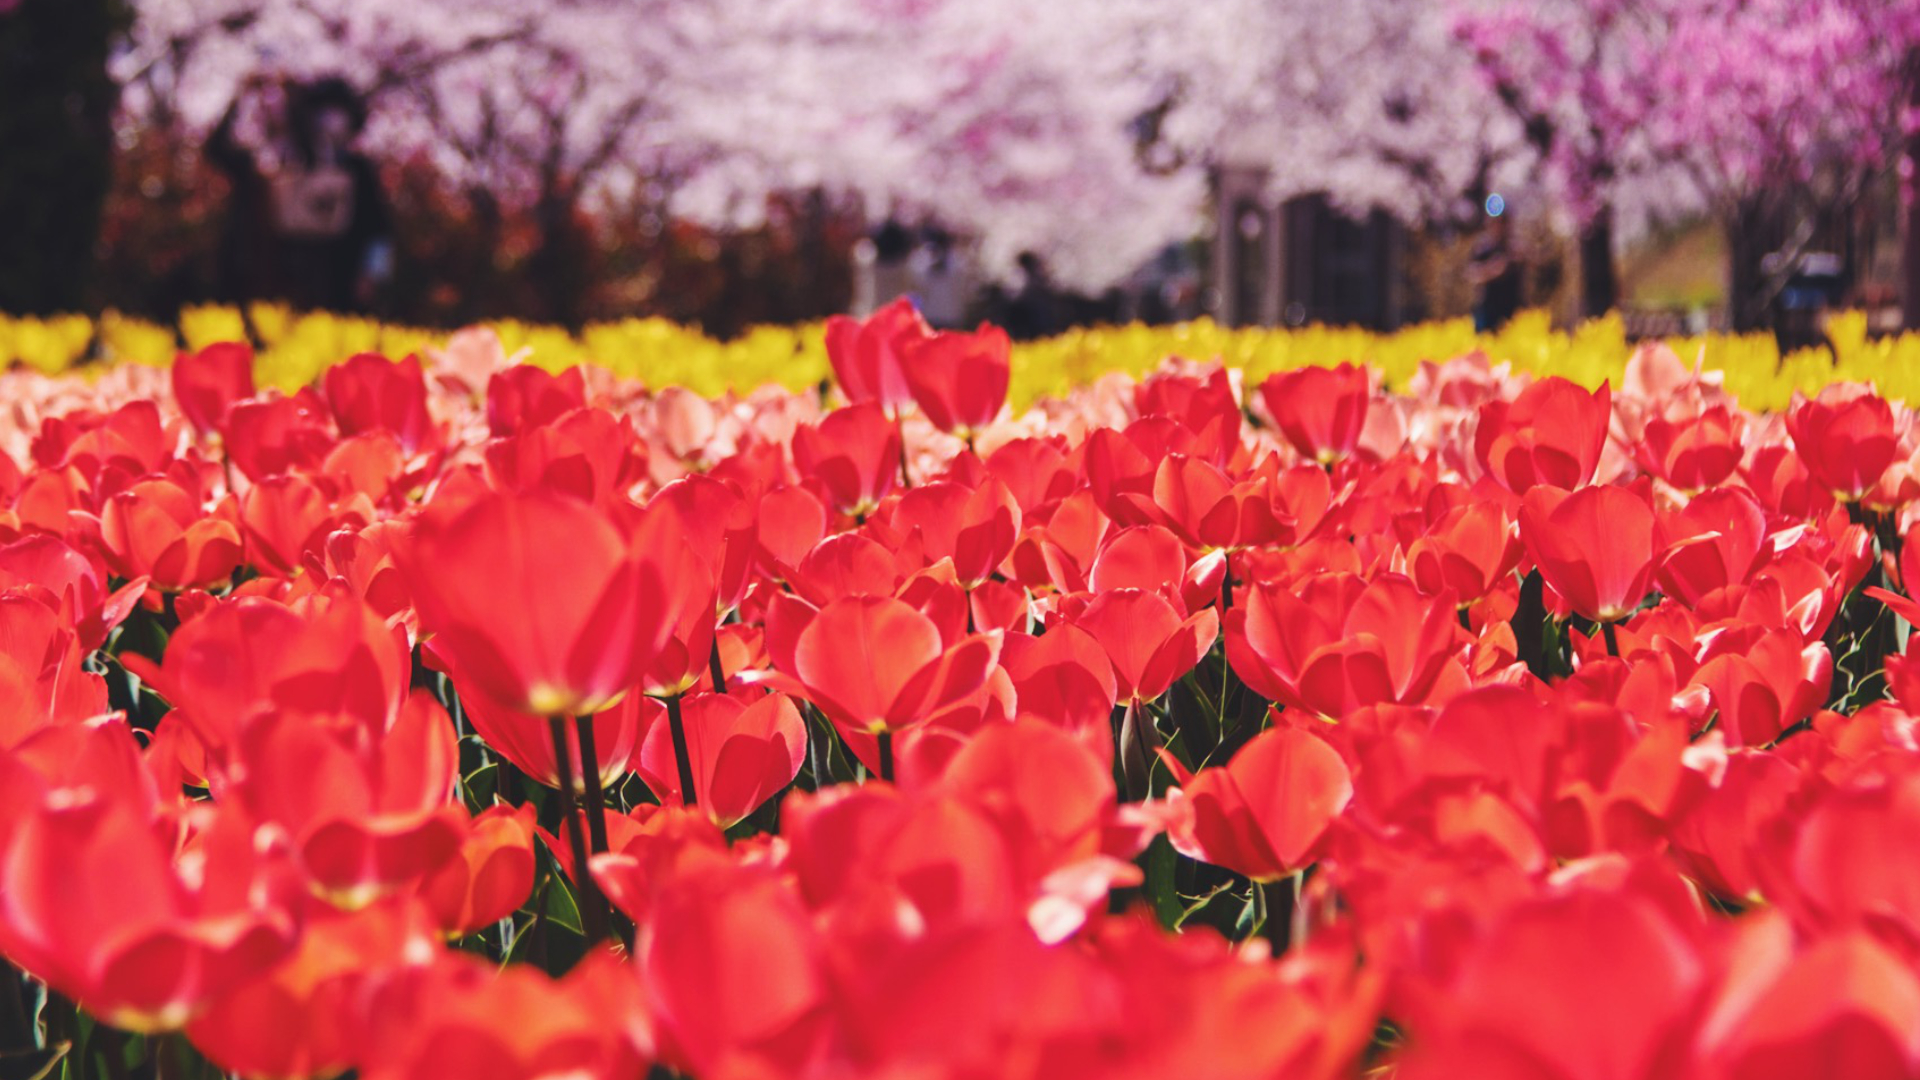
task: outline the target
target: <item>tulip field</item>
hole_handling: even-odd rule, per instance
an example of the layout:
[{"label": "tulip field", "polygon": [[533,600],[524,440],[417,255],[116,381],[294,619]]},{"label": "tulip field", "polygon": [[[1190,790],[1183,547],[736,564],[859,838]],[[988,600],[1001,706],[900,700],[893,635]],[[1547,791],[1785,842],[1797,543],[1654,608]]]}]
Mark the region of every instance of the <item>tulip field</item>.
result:
[{"label": "tulip field", "polygon": [[0,388],[0,1077],[481,1079],[1491,1078],[1920,1078],[1920,651],[1920,427],[1903,401],[1920,342],[1835,334],[1842,355],[1777,357],[1738,337],[1628,347],[1614,324],[1561,335],[1525,318],[1499,338],[1434,323],[1382,338],[1333,331],[1113,330],[1015,347],[999,329],[933,332],[907,305],[722,344],[651,323],[563,332],[500,326],[445,335],[204,309],[172,329],[99,321],[0,324],[17,365]]}]

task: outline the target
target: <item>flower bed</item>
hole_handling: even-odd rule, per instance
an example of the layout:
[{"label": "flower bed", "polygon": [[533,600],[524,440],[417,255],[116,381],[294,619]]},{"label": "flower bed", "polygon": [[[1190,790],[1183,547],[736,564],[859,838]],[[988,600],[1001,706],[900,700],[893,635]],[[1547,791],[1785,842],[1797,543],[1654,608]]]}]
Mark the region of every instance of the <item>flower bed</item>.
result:
[{"label": "flower bed", "polygon": [[[1483,352],[1497,365],[1538,377],[1559,376],[1593,389],[1606,380],[1619,387],[1633,349],[1619,316],[1591,320],[1569,331],[1555,330],[1544,312],[1524,312],[1497,334],[1476,334],[1467,318],[1418,323],[1390,333],[1322,326],[1225,328],[1205,319],[1177,325],[1086,328],[1014,347],[1009,399],[1016,411],[1118,375],[1142,379],[1171,356],[1220,361],[1252,385],[1281,370],[1353,362],[1375,368],[1384,387],[1406,394],[1424,362]],[[255,374],[259,386],[293,392],[317,380],[328,367],[364,351],[394,356],[449,350],[446,333],[322,313],[297,313],[282,305],[256,303],[245,309],[219,306],[188,308],[173,327],[109,313],[100,317],[0,318],[0,361],[52,376],[122,364],[166,367],[180,344],[195,351],[213,343],[248,340],[256,347]],[[678,385],[711,397],[775,384],[800,394],[833,377],[822,325],[763,326],[725,343],[661,318],[591,324],[575,335],[556,327],[506,321],[487,325],[509,353],[555,372],[586,363],[653,387]],[[1876,382],[1883,394],[1903,400],[1920,399],[1920,333],[1870,337],[1865,313],[1847,311],[1827,320],[1827,333],[1837,351],[1803,350],[1781,357],[1772,335],[1712,333],[1664,340],[1690,369],[1697,365],[1748,410],[1778,411],[1836,381]]]},{"label": "flower bed", "polygon": [[[1910,1076],[1920,1072],[1920,750],[1920,671],[1907,660],[1920,436],[1906,407],[1849,384],[1761,413],[1747,399],[1792,383],[1702,370],[1658,345],[1593,363],[1605,380],[1527,374],[1479,354],[1375,367],[1161,360],[1140,378],[1125,331],[1102,340],[1120,369],[1014,412],[1004,403],[1055,342],[1016,353],[998,330],[934,334],[900,306],[820,335],[833,387],[705,397],[586,367],[516,365],[494,331],[470,331],[407,358],[340,356],[290,392],[248,346],[205,342],[170,365],[7,377],[16,397],[0,432],[0,622],[9,708],[0,714],[0,954],[48,993],[36,1015],[0,989],[0,1063],[59,1062],[66,1075],[278,1076],[640,1077],[656,1066],[699,1077],[1242,1076]],[[1588,363],[1594,344],[1572,339],[1540,364]]]}]

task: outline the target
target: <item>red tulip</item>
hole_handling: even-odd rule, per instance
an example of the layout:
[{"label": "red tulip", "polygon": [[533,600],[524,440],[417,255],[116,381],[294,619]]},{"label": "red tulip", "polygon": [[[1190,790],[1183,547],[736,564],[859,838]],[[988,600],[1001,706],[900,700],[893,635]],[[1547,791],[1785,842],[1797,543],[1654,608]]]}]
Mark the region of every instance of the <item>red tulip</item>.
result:
[{"label": "red tulip", "polygon": [[1024,631],[1029,627],[1031,612],[1029,595],[1021,586],[1005,580],[987,579],[966,592],[969,615],[975,628],[982,630]]},{"label": "red tulip", "polygon": [[[698,806],[719,828],[726,829],[748,816],[793,781],[806,758],[807,729],[792,701],[779,694],[769,694],[749,703],[731,695],[707,693],[688,696],[680,705]],[[675,752],[667,725],[654,724],[641,751],[639,768],[642,778],[665,806],[685,805],[679,785]]]},{"label": "red tulip", "polygon": [[660,1031],[662,1060],[683,1070],[702,1075],[732,1075],[730,1069],[749,1069],[758,1058],[764,1068],[782,1059],[782,1042],[804,1043],[805,1027],[828,1002],[830,989],[813,922],[788,879],[763,867],[741,866],[685,875],[663,889],[636,947],[635,962]]},{"label": "red tulip", "polygon": [[671,594],[656,564],[633,557],[625,534],[606,513],[570,498],[537,493],[489,496],[458,512],[427,513],[416,523],[411,542],[397,553],[409,579],[423,630],[434,635],[434,649],[448,661],[459,685],[485,695],[504,708],[540,715],[596,713],[614,702],[639,680],[640,670],[672,631],[660,601]]},{"label": "red tulip", "polygon": [[1113,1003],[1100,992],[1125,983],[1073,949],[1050,948],[1012,917],[948,927],[865,950],[870,953],[836,982],[836,1024],[845,1030],[845,1045],[823,1069],[859,1076],[898,1076],[936,1069],[950,1076],[989,1076],[1027,1079],[1135,1075],[1147,1040],[1123,1043]]},{"label": "red tulip", "polygon": [[988,579],[1009,555],[1020,532],[1021,512],[1005,485],[991,477],[974,489],[947,480],[923,484],[903,493],[893,508],[892,523],[895,528],[919,532],[927,560],[953,559],[954,572],[963,588],[971,589]]},{"label": "red tulip", "polygon": [[1335,719],[1364,706],[1383,703],[1418,704],[1426,701],[1459,648],[1457,616],[1451,592],[1428,598],[1409,578],[1385,574],[1370,583],[1346,573],[1316,575],[1296,585],[1261,581],[1248,591],[1244,605],[1229,611],[1226,620],[1226,653],[1233,669],[1248,687],[1270,700]]},{"label": "red tulip", "polygon": [[[479,695],[462,698],[468,721],[489,747],[536,782],[557,789],[560,784],[560,773],[547,716],[500,708]],[[596,770],[604,790],[614,787],[634,766],[649,730],[666,715],[662,703],[638,693],[630,693],[592,716]],[[586,776],[577,731],[568,724],[563,733],[576,793],[585,794]]]},{"label": "red tulip", "polygon": [[1707,1025],[1712,1044],[1709,1053],[1720,1065],[1706,1074],[1731,1080],[1786,1080],[1797,1077],[1830,1076],[1877,1080],[1895,1080],[1920,1074],[1920,982],[1908,960],[1866,934],[1853,932],[1813,941],[1794,956],[1792,934],[1785,921],[1761,915],[1740,922],[1736,959],[1713,1019]]},{"label": "red tulip", "polygon": [[1796,452],[1816,481],[1841,501],[1854,501],[1876,484],[1898,453],[1899,438],[1891,408],[1885,400],[1868,390],[1847,396],[1836,392],[1813,399],[1798,399],[1787,414],[1786,423]]},{"label": "red tulip", "polygon": [[1371,389],[1368,368],[1344,362],[1337,367],[1305,367],[1274,374],[1260,385],[1261,398],[1287,441],[1304,456],[1326,465],[1353,454],[1365,427]]},{"label": "red tulip", "polygon": [[774,489],[761,497],[755,514],[753,539],[756,564],[760,572],[779,579],[827,536],[828,510],[821,500],[806,488],[786,486]]},{"label": "red tulip", "polygon": [[582,368],[572,366],[557,374],[524,362],[493,373],[488,382],[486,393],[486,412],[490,434],[496,437],[505,437],[525,429],[542,426],[573,410],[583,407],[588,403]]},{"label": "red tulip", "polygon": [[[1048,945],[1064,941],[1098,918],[1110,887],[1138,883],[1139,870],[1127,862],[1148,839],[1119,809],[1110,773],[1095,755],[1073,737],[1047,728],[997,724],[983,728],[932,776],[908,756],[900,790],[872,786],[791,797],[792,867],[810,903],[841,913],[845,931],[874,953],[897,953],[917,938],[941,937],[970,928],[1016,923]],[[863,874],[849,878],[840,867],[861,865]],[[887,912],[912,912],[906,919]]]},{"label": "red tulip", "polygon": [[410,453],[429,447],[437,438],[427,407],[427,388],[417,355],[394,362],[375,353],[360,353],[327,369],[321,381],[322,390],[343,436],[352,436],[371,431],[390,431]]},{"label": "red tulip", "polygon": [[[682,541],[707,567],[705,573],[714,580],[717,590],[715,613],[718,618],[738,607],[753,579],[753,567],[757,555],[755,503],[744,498],[738,484],[695,473],[664,485],[648,502],[648,514],[670,514],[677,529],[662,529],[665,534],[678,533]],[[670,534],[661,538],[663,542],[673,542]]]},{"label": "red tulip", "polygon": [[[1216,466],[1227,468],[1239,447],[1243,416],[1231,378],[1224,365],[1217,362],[1209,365],[1176,364],[1150,374],[1134,388],[1134,404],[1137,415],[1143,419],[1160,418],[1166,422],[1130,425],[1126,435],[1156,461],[1170,449],[1204,458]],[[1161,444],[1150,448],[1142,437],[1149,434]]]},{"label": "red tulip", "polygon": [[1636,446],[1636,459],[1648,473],[1684,492],[1697,492],[1718,485],[1733,475],[1741,461],[1746,426],[1742,418],[1725,405],[1715,405],[1695,415],[1675,420],[1658,414],[1647,421],[1641,443]]},{"label": "red tulip", "polygon": [[306,569],[317,577],[358,596],[383,617],[406,626],[410,634],[417,629],[405,578],[393,555],[395,548],[404,542],[407,523],[392,518],[354,531],[336,532],[327,537],[323,549],[317,556],[310,553]]},{"label": "red tulip", "polygon": [[936,428],[968,437],[991,424],[1005,404],[1010,373],[1011,342],[1004,330],[984,323],[976,332],[941,331],[922,338],[907,337],[897,359],[905,384],[924,415]]},{"label": "red tulip", "polygon": [[1769,555],[1766,516],[1756,500],[1741,488],[1723,488],[1701,494],[1676,513],[1660,515],[1656,521],[1655,546],[1661,553],[1656,578],[1662,592],[1696,608],[1708,594],[1728,586],[1745,584]]},{"label": "red tulip", "polygon": [[1879,776],[1868,775],[1855,784],[1822,793],[1816,801],[1776,818],[1760,836],[1762,890],[1807,930],[1863,928],[1910,955],[1920,944],[1920,867],[1908,855],[1915,830],[1920,828],[1920,770],[1912,766],[1910,756],[1903,755]]},{"label": "red tulip", "polygon": [[359,1074],[367,1080],[408,1080],[428,1076],[464,1077],[473,1080],[520,1080],[531,1077],[564,1077],[582,1080],[622,1080],[643,1074],[653,1050],[652,1028],[634,975],[610,954],[595,951],[558,980],[527,964],[500,966],[467,954],[443,951],[431,965],[408,968],[381,982],[364,1000],[358,1042]]},{"label": "red tulip", "polygon": [[351,1067],[363,1052],[365,1032],[358,1014],[361,998],[398,970],[417,966],[442,949],[419,906],[401,899],[373,908],[344,913],[323,903],[310,904],[297,946],[280,962],[213,1001],[186,1029],[194,1047],[220,1068],[250,1075],[285,1077],[328,1076]]},{"label": "red tulip", "polygon": [[544,423],[524,425],[512,435],[497,439],[486,447],[487,472],[500,490],[521,492],[543,490],[605,506],[627,501],[630,491],[646,478],[647,454],[630,420],[601,409],[577,409]]},{"label": "red tulip", "polygon": [[1053,580],[1052,584],[1061,591],[1090,591],[1101,594],[1121,589],[1158,592],[1183,579],[1189,569],[1189,553],[1175,533],[1160,525],[1143,525],[1108,531],[1087,569],[1083,589],[1069,588],[1078,583],[1071,578]]},{"label": "red tulip", "polygon": [[122,577],[148,577],[156,587],[169,590],[214,586],[226,581],[240,565],[243,555],[240,532],[225,510],[208,513],[196,496],[170,480],[157,478],[139,482],[108,500],[100,517],[99,530],[102,553],[111,568]]},{"label": "red tulip", "polygon": [[251,397],[256,393],[253,375],[254,354],[249,344],[237,342],[209,344],[196,353],[177,353],[171,372],[171,382],[175,400],[181,412],[201,436],[222,430],[229,411],[235,403]]},{"label": "red tulip", "polygon": [[804,425],[794,431],[792,447],[796,466],[805,475],[818,480],[838,511],[859,516],[869,513],[896,485],[901,458],[901,432],[877,404],[867,403],[836,410],[816,425]]},{"label": "red tulip", "polygon": [[768,615],[768,651],[776,670],[758,679],[771,687],[812,701],[843,731],[871,734],[896,731],[926,719],[978,690],[996,664],[1000,641],[997,632],[966,637],[946,646],[937,623],[905,602],[890,597],[850,596],[835,600],[816,612],[797,600],[776,608]]},{"label": "red tulip", "polygon": [[1016,689],[1017,706],[1021,720],[1037,719],[1078,735],[1098,753],[1110,761],[1114,748],[1110,725],[1111,715],[1120,695],[1108,652],[1093,636],[1070,622],[1062,622],[1036,638],[1022,633],[1009,633],[1005,638],[1001,661]]},{"label": "red tulip", "polygon": [[[1355,1075],[1356,1063],[1376,1033],[1385,981],[1376,967],[1356,965],[1347,949],[1336,947],[1289,956],[1283,964],[1246,963],[1247,953],[1202,933],[1163,934],[1144,921],[1112,920],[1103,925],[1092,945],[1106,972],[1129,974],[1113,980],[1122,996],[1108,1036],[1099,1041],[1109,1056],[1103,1061],[1081,1053],[1081,1010],[1068,1011],[1068,1057],[1079,1059],[1078,1080],[1115,1076],[1195,1075],[1237,1080],[1280,1076],[1324,1080]],[[1235,1018],[1260,1013],[1279,1021],[1249,1026]]]},{"label": "red tulip", "polygon": [[1406,554],[1407,571],[1423,592],[1433,596],[1450,589],[1460,606],[1471,605],[1495,590],[1516,566],[1523,551],[1515,525],[1504,510],[1493,503],[1472,503],[1451,510],[1408,547]]},{"label": "red tulip", "polygon": [[[1049,726],[1015,723],[986,726],[956,753],[936,780],[942,791],[969,801],[997,819],[1003,832],[1016,841],[1016,856],[1031,874],[1047,876],[1064,867],[1107,858],[1131,859],[1149,838],[1122,824],[1110,765],[1088,748],[1086,742]],[[1085,904],[1076,905],[1066,896],[1055,894],[1037,901],[1027,912],[1029,922],[1047,941],[1058,941],[1078,930],[1085,920]],[[913,784],[920,778],[904,775],[903,784]]]},{"label": "red tulip", "polygon": [[76,471],[99,495],[111,494],[139,477],[165,471],[180,440],[163,420],[154,401],[135,400],[104,414],[83,411],[45,420],[32,444],[32,461],[43,469],[68,468]]},{"label": "red tulip", "polygon": [[413,497],[439,470],[440,458],[438,454],[417,455],[410,458],[396,436],[383,430],[377,430],[340,441],[328,452],[317,471],[317,477],[336,484],[343,498],[360,497],[374,506],[397,509],[409,505]]},{"label": "red tulip", "polygon": [[[733,867],[735,855],[724,834],[703,814],[695,810],[649,804],[637,805],[630,814],[609,814],[606,823],[610,852],[591,857],[591,873],[611,901],[640,925],[650,923],[652,907],[661,892],[685,877],[707,869]],[[553,857],[568,878],[578,880],[571,852],[571,822],[563,822],[558,838],[540,831]]]},{"label": "red tulip", "polygon": [[[1693,1032],[1708,974],[1696,944],[1659,904],[1635,891],[1612,892],[1586,885],[1563,895],[1531,900],[1500,914],[1484,938],[1462,946],[1449,974],[1435,987],[1430,1016],[1411,1024],[1413,1050],[1401,1070],[1411,1080],[1472,1075],[1603,1080],[1632,1077],[1685,1077],[1685,1037]],[[1582,977],[1542,990],[1541,971],[1579,971]]]},{"label": "red tulip", "polygon": [[287,577],[304,567],[310,555],[318,555],[332,533],[344,527],[359,528],[368,524],[374,509],[362,499],[358,508],[343,499],[337,507],[332,484],[301,474],[286,474],[253,484],[239,500],[239,519],[253,565],[268,575]]},{"label": "red tulip", "polygon": [[[85,554],[52,535],[32,535],[0,546],[0,589],[19,592],[39,602],[75,633],[83,649],[99,648],[113,629],[133,611],[148,583],[141,576],[109,592],[109,573],[101,558]],[[20,651],[8,650],[8,656],[26,655]]]},{"label": "red tulip", "polygon": [[385,732],[397,721],[406,698],[411,667],[406,642],[378,614],[352,598],[343,596],[305,602],[300,611],[257,596],[223,600],[183,625],[169,643],[160,666],[133,654],[122,654],[121,662],[161,693],[175,708],[168,718],[184,723],[208,752],[217,771],[225,768],[247,721],[261,712],[283,713],[297,718],[348,716],[369,732]]},{"label": "red tulip", "polygon": [[[1064,936],[1085,921],[1085,900],[1069,913],[1050,909],[1072,904],[1071,896],[1049,901],[1046,879],[1058,868],[1042,862],[1014,816],[993,814],[989,806],[942,791],[869,786],[831,788],[818,794],[797,793],[783,805],[794,873],[806,898],[820,909],[844,912],[845,934],[875,953],[897,950],[916,937],[1014,921],[1026,921],[1033,931]],[[852,864],[863,868],[858,876],[843,873]],[[1112,799],[1110,781],[1102,787]]]},{"label": "red tulip", "polygon": [[1473,446],[1477,461],[1497,483],[1516,494],[1524,494],[1535,485],[1544,484],[1565,489],[1578,488],[1592,480],[1607,439],[1610,420],[1610,388],[1605,382],[1592,394],[1556,375],[1531,384],[1511,402],[1495,400],[1481,407]]},{"label": "red tulip", "polygon": [[1799,769],[1771,752],[1737,752],[1722,755],[1723,769],[1710,791],[1676,816],[1671,829],[1672,846],[1684,870],[1715,895],[1738,902],[1759,897],[1760,885],[1755,860],[1767,856],[1752,841],[1773,818],[1788,809],[1801,781]]},{"label": "red tulip", "polygon": [[862,531],[831,535],[822,541],[785,573],[786,583],[795,595],[815,606],[823,606],[834,599],[854,595],[890,596],[897,592],[902,580],[902,567],[897,555]]},{"label": "red tulip", "polygon": [[1254,737],[1225,764],[1190,774],[1175,760],[1165,757],[1181,785],[1167,795],[1163,812],[1170,842],[1184,855],[1242,873],[1257,881],[1276,881],[1316,861],[1328,828],[1353,798],[1350,771],[1338,752],[1323,739],[1302,728],[1275,728]]},{"label": "red tulip", "polygon": [[314,891],[340,907],[358,907],[404,883],[415,882],[457,855],[466,814],[453,804],[458,778],[458,752],[452,725],[443,709],[424,691],[415,691],[389,731],[370,730],[350,717],[338,719],[271,711],[245,722],[233,753],[243,766],[221,792],[239,802],[256,820],[283,828]]},{"label": "red tulip", "polygon": [[1573,492],[1542,486],[1529,491],[1521,510],[1519,534],[1546,581],[1580,616],[1602,622],[1615,622],[1631,614],[1652,586],[1654,514],[1644,495],[1623,487],[1599,486]]},{"label": "red tulip", "polygon": [[1021,438],[1004,443],[988,455],[985,463],[989,471],[1007,486],[1024,512],[1030,513],[1056,504],[1079,487],[1079,478],[1068,459],[1064,438]]},{"label": "red tulip", "polygon": [[472,818],[456,857],[447,860],[421,883],[419,895],[440,933],[452,938],[465,937],[514,914],[528,899],[533,889],[536,868],[534,804],[527,803],[517,807],[498,803]]},{"label": "red tulip", "polygon": [[251,480],[257,481],[295,469],[316,469],[340,440],[329,413],[320,397],[309,388],[293,396],[249,400],[235,404],[228,413],[223,443],[229,459]]},{"label": "red tulip", "polygon": [[1233,482],[1222,471],[1203,460],[1174,453],[1161,462],[1155,473],[1150,497],[1131,493],[1117,495],[1113,512],[1120,513],[1125,506],[1134,520],[1164,525],[1189,546],[1206,551],[1228,551],[1275,542],[1288,532],[1283,510],[1276,506],[1271,478],[1260,476]]},{"label": "red tulip", "polygon": [[[132,758],[135,762],[53,785],[30,765],[0,756],[10,820],[0,830],[0,952],[110,1025],[134,1032],[176,1030],[219,995],[266,970],[292,947],[296,933],[283,890],[274,887],[277,855],[270,846],[255,844],[253,825],[236,812],[221,811],[190,840],[195,853],[175,864],[176,831],[157,816],[154,786],[137,762],[137,747],[125,724],[114,722],[95,729],[98,738],[122,748],[90,762]],[[145,790],[111,782],[130,775],[142,777]]]},{"label": "red tulip", "polygon": [[850,404],[873,402],[891,414],[914,397],[903,370],[903,358],[914,343],[929,337],[932,333],[910,301],[903,297],[890,302],[862,321],[843,316],[831,316],[826,324],[825,343],[835,377]]},{"label": "red tulip", "polygon": [[1158,698],[1201,660],[1218,636],[1218,613],[1207,607],[1184,619],[1166,599],[1155,593],[1134,589],[1118,589],[1097,595],[1070,620],[1073,625],[1093,636],[1108,653],[1116,680],[1118,701],[1135,703]]},{"label": "red tulip", "polygon": [[1117,509],[1116,502],[1123,495],[1134,494],[1150,499],[1158,462],[1164,458],[1165,454],[1151,454],[1151,448],[1144,447],[1135,440],[1149,441],[1149,431],[1173,427],[1171,420],[1138,421],[1123,431],[1102,427],[1091,431],[1081,449],[1087,488],[1102,511],[1111,514]]}]

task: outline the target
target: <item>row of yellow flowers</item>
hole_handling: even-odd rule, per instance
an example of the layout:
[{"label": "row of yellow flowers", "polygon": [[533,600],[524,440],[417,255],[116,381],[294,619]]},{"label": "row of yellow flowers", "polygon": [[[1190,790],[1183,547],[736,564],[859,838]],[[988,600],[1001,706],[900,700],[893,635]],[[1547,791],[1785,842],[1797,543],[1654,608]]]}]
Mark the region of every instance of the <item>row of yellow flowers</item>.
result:
[{"label": "row of yellow flowers", "polygon": [[[1388,333],[1328,327],[1232,329],[1204,320],[1168,327],[1127,326],[1086,329],[1015,347],[1011,398],[1017,409],[1044,395],[1057,395],[1115,370],[1139,375],[1169,356],[1223,360],[1255,381],[1278,369],[1355,360],[1378,366],[1394,388],[1404,387],[1424,359],[1443,359],[1479,350],[1520,370],[1564,376],[1590,386],[1621,378],[1630,350],[1621,320],[1608,316],[1566,331],[1552,327],[1544,313],[1528,312],[1494,335],[1476,335],[1467,319],[1431,321]],[[119,315],[0,318],[0,364],[19,363],[51,375],[77,368],[83,374],[114,362],[167,365],[180,347],[195,349],[215,341],[252,339],[258,349],[258,381],[289,389],[309,383],[330,364],[363,350],[398,356],[444,341],[446,333],[322,313],[298,314],[282,306],[256,303],[245,310],[220,305],[188,308],[174,327]],[[529,361],[554,369],[590,361],[653,386],[682,385],[708,396],[772,383],[798,390],[826,379],[829,373],[820,326],[763,327],[726,343],[659,318],[589,325],[576,335],[560,328],[506,321],[492,324],[510,353],[524,349]],[[1835,380],[1872,381],[1888,397],[1920,402],[1920,334],[1869,338],[1864,314],[1842,313],[1827,326],[1839,356],[1836,364],[1824,351],[1800,351],[1781,359],[1770,335],[1711,334],[1669,339],[1682,359],[1722,373],[1727,386],[1748,409],[1771,410],[1784,406],[1796,390],[1810,393]]]}]

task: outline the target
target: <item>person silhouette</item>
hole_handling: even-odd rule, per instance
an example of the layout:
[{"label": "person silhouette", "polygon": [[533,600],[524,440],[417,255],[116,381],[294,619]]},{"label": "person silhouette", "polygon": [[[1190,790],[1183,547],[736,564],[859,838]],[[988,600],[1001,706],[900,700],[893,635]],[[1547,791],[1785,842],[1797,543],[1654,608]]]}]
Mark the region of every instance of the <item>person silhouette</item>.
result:
[{"label": "person silhouette", "polygon": [[[373,305],[379,289],[393,276],[394,246],[390,219],[376,164],[354,145],[366,121],[365,101],[341,78],[327,78],[306,84],[284,84],[265,76],[248,79],[207,142],[206,155],[228,177],[232,189],[227,226],[220,248],[220,292],[226,300],[282,299],[301,309],[364,311]],[[254,145],[241,137],[238,129],[248,108],[255,119]]]},{"label": "person silhouette", "polygon": [[1513,250],[1509,219],[1502,204],[1501,212],[1491,214],[1470,253],[1468,275],[1476,287],[1476,300],[1473,313],[1476,332],[1488,333],[1499,330],[1516,314],[1520,306],[1523,269]]}]

